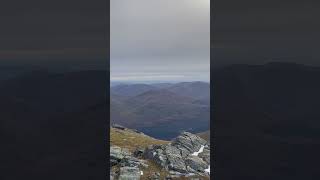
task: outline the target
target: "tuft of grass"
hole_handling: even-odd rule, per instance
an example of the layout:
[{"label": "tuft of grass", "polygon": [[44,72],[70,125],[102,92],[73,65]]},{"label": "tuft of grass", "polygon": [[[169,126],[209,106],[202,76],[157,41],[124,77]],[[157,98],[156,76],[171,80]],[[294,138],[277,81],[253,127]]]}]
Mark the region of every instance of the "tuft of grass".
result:
[{"label": "tuft of grass", "polygon": [[118,146],[122,148],[126,148],[130,150],[129,151],[133,152],[136,148],[141,147],[139,148],[144,148],[150,145],[153,145],[158,144],[156,145],[162,144],[166,144],[170,142],[168,141],[167,141],[155,139],[149,136],[137,133],[129,129],[123,130],[112,128],[111,127],[110,134],[110,144]]},{"label": "tuft of grass", "polygon": [[165,179],[165,177],[169,174],[166,170],[162,168],[158,165],[152,161],[148,160],[147,163],[149,165],[148,168],[143,169],[143,175],[141,176],[141,180],[149,180],[149,176],[150,177],[156,172],[160,173],[160,179]]},{"label": "tuft of grass", "polygon": [[209,142],[210,142],[210,131],[207,131],[199,133],[197,135]]}]

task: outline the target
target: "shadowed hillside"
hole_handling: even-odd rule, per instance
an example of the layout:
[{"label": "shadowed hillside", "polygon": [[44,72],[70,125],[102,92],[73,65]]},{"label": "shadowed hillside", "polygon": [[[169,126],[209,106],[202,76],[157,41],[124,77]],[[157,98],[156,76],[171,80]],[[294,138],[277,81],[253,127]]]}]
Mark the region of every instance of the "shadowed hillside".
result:
[{"label": "shadowed hillside", "polygon": [[[20,179],[24,178],[37,179],[101,179],[105,178],[105,144],[104,144],[107,125],[107,110],[105,88],[106,76],[107,72],[103,71],[89,71],[62,73],[51,73],[44,71],[34,71],[3,81],[0,85],[0,115],[1,123],[0,130],[1,134],[0,138],[2,143],[1,154],[1,179]],[[105,128],[100,125],[106,124]]]},{"label": "shadowed hillside", "polygon": [[201,132],[209,129],[210,111],[210,87],[209,83],[203,82],[184,82],[180,83],[168,83],[146,84],[135,84],[119,85],[111,87],[111,122],[139,130],[147,134],[157,138],[170,140],[171,138],[175,137],[183,130],[187,130],[193,132]]},{"label": "shadowed hillside", "polygon": [[320,85],[318,81],[320,78],[320,68],[306,66],[297,64],[281,63],[268,63],[270,64],[256,66],[244,65],[234,65],[220,69],[216,69],[213,73],[214,91],[214,108],[213,116],[214,116],[216,155],[216,169],[215,178],[218,179],[222,178],[226,180],[230,179],[258,179],[262,180],[273,179],[313,179],[320,176],[318,162],[320,160],[317,155],[320,148],[320,133],[316,130],[320,128],[320,115],[319,111],[320,99]]}]

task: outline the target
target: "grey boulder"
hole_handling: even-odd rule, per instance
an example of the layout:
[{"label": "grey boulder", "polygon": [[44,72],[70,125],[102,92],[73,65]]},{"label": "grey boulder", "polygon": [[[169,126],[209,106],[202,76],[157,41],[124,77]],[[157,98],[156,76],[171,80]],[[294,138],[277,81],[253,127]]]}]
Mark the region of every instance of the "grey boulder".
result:
[{"label": "grey boulder", "polygon": [[141,173],[139,169],[140,168],[132,167],[121,167],[120,170],[119,180],[138,180],[140,179]]}]

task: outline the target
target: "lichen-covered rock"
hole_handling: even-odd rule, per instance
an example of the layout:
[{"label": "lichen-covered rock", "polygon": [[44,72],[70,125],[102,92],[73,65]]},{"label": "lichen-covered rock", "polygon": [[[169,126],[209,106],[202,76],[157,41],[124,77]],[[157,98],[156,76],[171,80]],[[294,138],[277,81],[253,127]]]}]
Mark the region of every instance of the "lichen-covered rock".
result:
[{"label": "lichen-covered rock", "polygon": [[134,156],[137,157],[142,157],[145,151],[145,149],[143,148],[137,148],[134,152]]},{"label": "lichen-covered rock", "polygon": [[116,173],[110,169],[110,180],[114,180],[116,177]]},{"label": "lichen-covered rock", "polygon": [[207,141],[193,134],[187,132],[183,132],[182,134],[175,139],[171,143],[163,145],[156,145],[150,146],[145,150],[144,154],[144,158],[150,159],[163,168],[171,172],[173,178],[174,177],[183,175],[187,175],[190,173],[194,173],[203,175],[205,169],[209,166],[210,162],[210,149]]},{"label": "lichen-covered rock", "polygon": [[164,154],[163,148],[165,148],[165,146],[159,145],[153,145],[148,147],[147,147],[145,151],[144,157],[147,159],[151,159],[156,163],[162,167],[165,167],[166,165],[167,160],[165,155]]},{"label": "lichen-covered rock", "polygon": [[[170,143],[161,145],[151,145],[144,149],[138,147],[132,154],[126,149],[115,146],[111,146],[110,151],[110,159],[111,165],[121,169],[110,178],[125,180],[129,179],[132,180],[139,179],[141,175],[141,169],[148,168],[147,160],[151,160],[169,172],[169,176],[164,179],[170,179],[179,178],[182,176],[191,177],[195,175],[202,176],[206,176],[210,175],[206,171],[210,164],[210,147],[207,141],[193,134],[186,132],[184,132]],[[160,178],[160,174],[153,173],[147,178],[156,180]],[[146,160],[142,160],[143,157]]]},{"label": "lichen-covered rock", "polygon": [[126,157],[130,157],[131,155],[131,154],[128,150],[128,149],[117,147],[119,146],[111,146],[110,149],[110,162],[112,166],[113,166],[119,163]]},{"label": "lichen-covered rock", "polygon": [[188,168],[189,171],[193,171],[194,173],[199,172],[204,173],[206,168],[208,167],[208,164],[199,157],[197,156],[188,156],[188,157],[185,161],[186,165],[192,169],[189,170]]},{"label": "lichen-covered rock", "polygon": [[168,158],[168,162],[166,163],[170,163],[168,165],[168,170],[171,170],[176,171],[182,173],[186,173],[188,172],[186,168],[186,165],[183,158],[181,156],[177,155],[172,155],[168,154],[167,156]]},{"label": "lichen-covered rock", "polygon": [[124,148],[121,148],[117,146],[111,146],[110,149],[110,157],[113,158],[117,159],[121,159],[126,156],[131,156],[131,154],[128,149]]},{"label": "lichen-covered rock", "polygon": [[126,156],[128,157],[123,158],[121,162],[119,163],[121,167],[122,166],[123,168],[123,166],[134,167],[142,167],[147,168],[148,166],[145,161],[131,156]]},{"label": "lichen-covered rock", "polygon": [[[184,150],[190,153],[198,151],[201,147],[203,145],[207,145],[207,141],[203,139],[200,137],[188,132],[183,132],[183,133],[173,140],[172,145]],[[183,155],[185,155],[184,153]]]},{"label": "lichen-covered rock", "polygon": [[135,157],[128,151],[128,149],[117,147],[119,146],[111,146],[110,149],[110,158],[111,166],[116,166],[114,167],[120,168],[120,173],[119,171],[115,172],[111,171],[110,173],[110,177],[111,179],[128,180],[132,180],[139,179],[140,177],[140,172],[139,168],[148,168],[148,165],[146,161]]},{"label": "lichen-covered rock", "polygon": [[203,159],[207,164],[210,164],[210,147],[208,146],[206,146],[203,151],[204,152],[199,153],[199,157]]},{"label": "lichen-covered rock", "polygon": [[139,180],[140,178],[140,174],[141,176],[139,168],[133,167],[121,167],[120,170],[119,180]]}]

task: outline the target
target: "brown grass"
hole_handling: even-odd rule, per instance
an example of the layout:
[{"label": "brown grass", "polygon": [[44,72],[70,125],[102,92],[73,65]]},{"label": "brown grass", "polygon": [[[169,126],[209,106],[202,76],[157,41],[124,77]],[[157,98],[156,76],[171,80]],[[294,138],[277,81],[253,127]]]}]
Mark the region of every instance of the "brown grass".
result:
[{"label": "brown grass", "polygon": [[141,176],[141,180],[149,180],[149,176],[150,177],[156,172],[160,173],[160,179],[165,179],[165,178],[168,174],[168,172],[164,169],[159,166],[153,162],[151,161],[147,161],[147,163],[149,166],[148,168],[144,169],[143,170],[143,175]]},{"label": "brown grass", "polygon": [[206,140],[209,142],[210,142],[210,131],[206,131],[204,132],[198,133],[197,135]]},{"label": "brown grass", "polygon": [[133,152],[136,148],[141,147],[143,148],[154,144],[163,144],[170,143],[167,141],[160,140],[144,135],[140,134],[130,130],[121,130],[113,128],[111,128],[110,135],[110,144],[118,146],[122,148],[127,148],[130,150],[129,151]]}]

